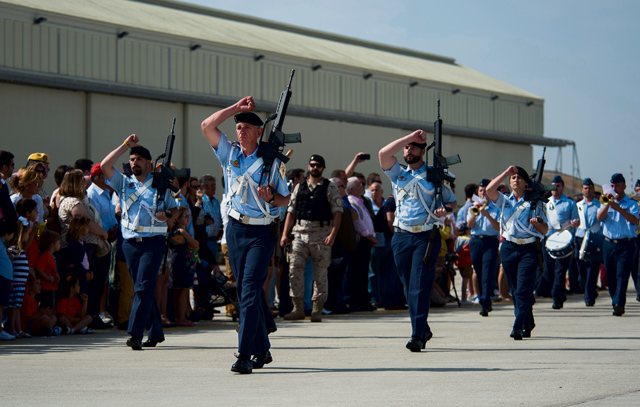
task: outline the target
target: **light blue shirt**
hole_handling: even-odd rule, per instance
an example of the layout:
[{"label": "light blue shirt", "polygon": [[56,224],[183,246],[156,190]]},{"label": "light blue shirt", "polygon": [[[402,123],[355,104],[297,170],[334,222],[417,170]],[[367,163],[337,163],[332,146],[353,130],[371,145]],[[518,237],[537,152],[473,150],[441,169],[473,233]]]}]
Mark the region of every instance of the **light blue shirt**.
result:
[{"label": "light blue shirt", "polygon": [[[517,200],[512,192],[509,196],[500,194],[494,205],[501,210],[500,215],[500,222],[503,228],[505,227],[506,223],[522,204],[526,204],[524,198]],[[537,207],[538,208],[528,208],[521,212],[517,219],[521,222],[519,223],[524,226],[525,230],[527,229],[537,234],[540,234],[530,222],[530,219],[539,216],[542,218],[544,223],[548,222],[543,202],[539,201]],[[516,228],[511,235],[513,238],[522,239],[532,238],[534,235],[520,230]]]},{"label": "light blue shirt", "polygon": [[475,204],[471,201],[465,201],[465,204],[459,210],[457,214],[456,221],[456,225],[458,229],[462,229],[468,222],[468,213],[469,209]]},{"label": "light blue shirt", "polygon": [[[555,207],[555,210],[558,215],[558,218],[561,228],[556,228],[549,222],[549,230],[546,236],[548,236],[562,229],[562,226],[565,225],[575,219],[579,218],[575,201],[563,194],[557,202],[553,196],[551,196],[547,205],[547,214],[551,207]],[[574,228],[567,229],[572,233],[576,233]]]},{"label": "light blue shirt", "polygon": [[7,247],[6,247],[4,239],[0,238],[0,276],[4,277],[10,281],[12,281],[14,276],[13,269],[13,265],[11,260],[7,252]]},{"label": "light blue shirt", "polygon": [[[474,236],[482,235],[491,236],[498,236],[499,232],[497,229],[495,229],[487,217],[486,217],[481,213],[476,217],[476,221],[473,228],[471,230],[471,235]],[[499,221],[500,210],[496,206],[493,202],[489,202],[485,209],[494,220]],[[467,224],[468,224],[473,215],[468,211],[466,219]]]},{"label": "light blue shirt", "polygon": [[601,222],[597,220],[597,213],[601,207],[601,203],[597,199],[593,199],[588,205],[584,199],[576,204],[579,216],[581,211],[584,211],[584,217],[585,221],[583,225],[582,222],[580,226],[576,231],[574,236],[582,238],[585,236],[587,229],[599,234],[602,234]]},{"label": "light blue shirt", "polygon": [[115,206],[113,206],[110,194],[108,190],[103,190],[94,183],[93,182],[87,190],[87,197],[89,201],[97,210],[101,220],[103,229],[108,231],[114,228],[117,224],[115,213]]},{"label": "light blue shirt", "polygon": [[[625,219],[622,216],[619,212],[611,209],[609,209],[603,222],[603,233],[605,237],[612,239],[636,238],[636,225],[633,225]],[[637,218],[639,215],[639,207],[637,202],[625,195],[625,197],[618,203],[620,207],[628,212]]]},{"label": "light blue shirt", "polygon": [[[244,215],[254,218],[261,218],[265,217],[259,206],[264,207],[266,202],[262,202],[258,203],[252,192],[249,190],[250,186],[247,186],[246,197],[246,202],[242,203],[244,192],[240,191],[231,197],[230,192],[230,188],[235,182],[236,178],[243,175],[255,162],[258,158],[256,153],[258,149],[246,158],[239,146],[235,147],[229,141],[226,135],[222,133],[217,149],[213,149],[223,168],[223,174],[225,178],[225,193],[230,199],[231,208]],[[268,182],[275,185],[276,192],[285,197],[289,195],[288,186],[280,169],[281,163],[279,159],[273,161],[271,176]],[[259,184],[262,173],[263,167],[260,167],[252,176],[253,181]],[[279,208],[268,204],[270,216],[279,216]],[[266,186],[266,181],[262,183]]]},{"label": "light blue shirt", "polygon": [[[397,204],[396,217],[399,221],[408,226],[416,226],[426,224],[429,219],[429,215],[421,200],[408,195],[403,200],[399,200],[396,195],[397,191],[405,186],[415,177],[427,171],[427,167],[426,163],[417,170],[412,170],[408,167],[402,166],[396,161],[394,165],[388,170],[383,170],[390,180],[392,185]],[[449,187],[443,185],[442,194],[444,203],[456,202],[456,198]],[[422,197],[425,203],[431,209],[435,195],[430,195],[426,193],[420,188],[416,188],[417,193]],[[435,192],[433,184],[425,179],[418,182],[428,190]],[[437,224],[437,220],[431,218],[429,224]]]},{"label": "light blue shirt", "polygon": [[181,194],[179,194],[177,198],[175,200],[178,207],[185,207],[188,209],[189,219],[189,223],[187,226],[187,230],[191,236],[195,238],[194,228],[193,223],[193,217],[187,199]]},{"label": "light blue shirt", "polygon": [[[152,212],[154,215],[158,212],[178,207],[169,190],[166,191],[164,199],[164,205],[156,210],[154,203],[154,199],[156,192],[156,188],[148,187],[128,209],[126,219],[132,223],[139,212],[140,218],[139,226],[152,226],[152,219],[148,211],[141,207],[141,203],[144,202],[148,205],[153,207]],[[120,204],[123,211],[123,221],[125,218],[125,203],[130,195],[136,191],[143,188],[144,183],[153,177],[150,173],[144,182],[140,183],[134,175],[126,176],[114,168],[114,176],[106,182],[117,192],[120,200]],[[122,234],[124,239],[128,239],[140,237],[148,237],[160,235],[164,235],[164,233],[136,232],[122,225]],[[159,227],[166,226],[166,222],[162,222],[156,221],[154,225]],[[122,192],[123,185],[125,190],[123,195]]]}]

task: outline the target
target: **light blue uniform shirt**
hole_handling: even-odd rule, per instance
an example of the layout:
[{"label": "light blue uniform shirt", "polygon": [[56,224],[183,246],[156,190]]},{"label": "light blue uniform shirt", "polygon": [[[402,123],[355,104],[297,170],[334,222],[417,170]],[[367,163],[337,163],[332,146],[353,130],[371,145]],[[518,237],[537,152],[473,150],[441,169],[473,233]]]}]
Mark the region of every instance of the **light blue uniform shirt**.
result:
[{"label": "light blue uniform shirt", "polygon": [[[562,226],[571,221],[579,218],[575,201],[563,194],[561,198],[557,201],[551,196],[547,205],[547,212],[549,212],[549,206],[554,206],[556,211],[561,228],[559,229],[555,228],[551,223],[548,224],[549,230],[546,236],[548,237],[555,232],[561,230]],[[573,227],[568,229],[571,233],[575,233],[575,229]],[[548,219],[549,215],[547,215]]]},{"label": "light blue uniform shirt", "polygon": [[[116,169],[114,169],[114,176],[106,182],[118,193],[121,207],[124,212],[125,208],[125,203],[130,195],[139,189],[143,188],[144,183],[152,177],[150,173],[143,183],[138,182],[134,175],[129,176],[125,176]],[[150,206],[153,206],[156,193],[155,188],[149,187],[143,192],[135,203],[133,203],[127,212],[127,221],[133,222],[137,214],[140,213],[140,220],[139,225],[144,227],[152,225],[152,218],[145,209],[140,207],[141,203],[144,202]],[[122,225],[122,234],[124,239],[128,239],[140,237],[142,238],[167,234],[164,233],[135,232]],[[165,194],[164,203],[161,207],[156,210],[155,207],[151,210],[154,214],[158,212],[171,209],[177,207],[176,203],[168,189]],[[166,222],[160,222],[156,221],[154,225],[159,227],[166,226]],[[125,189],[124,195],[122,193],[123,184]],[[123,212],[123,220],[126,218]]]},{"label": "light blue uniform shirt", "polygon": [[[523,197],[518,201],[512,193],[508,196],[500,193],[498,199],[495,203],[495,206],[501,210],[500,217],[500,222],[503,228],[506,224],[506,223],[522,204],[526,202]],[[534,212],[533,208],[528,208],[520,213],[518,219],[525,228],[532,231],[537,234],[540,234],[530,222],[530,219],[539,216],[542,218],[544,223],[548,222],[544,207],[544,202],[539,201],[536,209]],[[511,235],[513,238],[524,239],[534,237],[535,235],[522,231],[516,228]]]},{"label": "light blue uniform shirt", "polygon": [[[230,199],[231,208],[244,215],[254,218],[263,218],[265,216],[258,205],[264,207],[265,202],[258,203],[250,190],[251,186],[247,186],[246,197],[246,203],[242,203],[243,192],[230,196],[230,187],[235,183],[236,178],[243,175],[255,162],[258,158],[256,153],[258,149],[246,158],[240,147],[234,147],[223,132],[217,149],[213,148],[214,152],[221,163],[223,167],[223,175],[225,178],[225,193]],[[271,176],[267,182],[274,184],[277,193],[285,197],[289,195],[288,186],[284,179],[284,174],[279,174],[281,162],[277,159],[273,161]],[[256,183],[260,182],[263,167],[255,171],[252,178]],[[279,216],[279,208],[268,204],[270,216]],[[268,184],[263,181],[263,185]],[[265,177],[265,181],[269,177]]]},{"label": "light blue uniform shirt", "polygon": [[[474,236],[484,235],[487,236],[498,236],[499,232],[497,229],[495,229],[487,217],[486,217],[481,213],[476,217],[476,221],[473,228],[471,230],[471,235]],[[492,218],[499,222],[500,211],[493,202],[489,202],[489,204],[485,208]],[[472,214],[468,211],[466,219],[467,225],[472,217]]]},{"label": "light blue uniform shirt", "polygon": [[581,223],[580,227],[576,229],[575,236],[582,238],[585,236],[587,230],[591,230],[595,233],[602,234],[601,222],[597,220],[597,213],[601,207],[601,203],[597,199],[593,199],[588,205],[585,200],[583,200],[577,203],[576,206],[578,210],[578,214],[580,215],[580,212],[584,210],[584,217],[585,221],[583,225],[581,218]]},{"label": "light blue uniform shirt", "polygon": [[94,183],[93,182],[87,190],[87,196],[90,202],[97,210],[101,220],[103,229],[108,231],[114,228],[117,224],[115,213],[115,206],[113,206],[110,195],[108,190],[103,190]]},{"label": "light blue uniform shirt", "polygon": [[[397,205],[396,214],[396,218],[403,224],[409,226],[425,225],[430,216],[419,198],[414,198],[409,194],[404,200],[400,201],[396,195],[398,189],[402,188],[406,185],[416,176],[425,172],[428,169],[426,163],[417,170],[412,170],[408,167],[402,166],[396,161],[394,165],[388,170],[383,170],[391,181]],[[456,202],[456,198],[451,189],[443,185],[442,194],[444,203]],[[431,209],[435,195],[426,194],[422,189],[417,188],[418,193],[429,207]],[[435,191],[433,184],[425,179],[418,182],[422,185],[429,191]],[[434,224],[438,222],[432,217],[429,223]],[[437,209],[435,206],[433,210]]]},{"label": "light blue uniform shirt", "polygon": [[[609,209],[605,218],[603,221],[603,233],[605,237],[612,239],[636,238],[636,225],[633,225],[625,219],[622,216],[619,212],[611,209]],[[637,202],[625,195],[625,197],[618,203],[620,207],[636,217],[639,217],[639,207]]]},{"label": "light blue uniform shirt", "polygon": [[465,204],[459,210],[457,214],[456,221],[456,226],[460,229],[467,225],[468,221],[468,213],[469,209],[475,204],[471,201],[465,201]]}]

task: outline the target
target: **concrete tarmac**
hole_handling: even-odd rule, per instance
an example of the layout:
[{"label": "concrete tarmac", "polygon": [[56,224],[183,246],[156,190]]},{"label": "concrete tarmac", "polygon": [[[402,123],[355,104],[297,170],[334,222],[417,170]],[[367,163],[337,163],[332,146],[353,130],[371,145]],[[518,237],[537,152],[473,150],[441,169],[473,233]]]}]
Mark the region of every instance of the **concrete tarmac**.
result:
[{"label": "concrete tarmac", "polygon": [[550,300],[539,300],[534,308],[536,327],[531,338],[516,342],[509,337],[514,317],[511,303],[496,303],[489,317],[478,316],[479,306],[449,306],[431,311],[429,320],[434,336],[422,353],[411,353],[404,347],[411,333],[407,311],[382,311],[325,317],[322,323],[303,321],[289,322],[278,319],[278,331],[270,335],[274,362],[250,375],[241,375],[230,372],[237,344],[236,325],[218,314],[212,322],[200,322],[196,327],[167,329],[165,342],[152,349],[135,352],[125,346],[126,333],[114,330],[100,331],[93,334],[17,340],[0,344],[0,403],[4,406],[42,405],[141,406],[219,405],[224,406],[334,406],[559,406],[640,406],[640,305],[631,289],[625,316],[614,318],[607,292],[601,292],[596,307],[586,308],[581,296],[570,297],[562,310],[552,310]]}]

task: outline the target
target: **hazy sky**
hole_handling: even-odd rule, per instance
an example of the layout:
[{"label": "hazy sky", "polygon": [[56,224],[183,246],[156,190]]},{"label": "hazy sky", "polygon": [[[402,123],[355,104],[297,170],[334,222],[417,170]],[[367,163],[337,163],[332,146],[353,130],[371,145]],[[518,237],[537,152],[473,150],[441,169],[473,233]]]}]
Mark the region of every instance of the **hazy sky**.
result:
[{"label": "hazy sky", "polygon": [[[545,99],[544,124],[544,137],[575,140],[581,177],[590,177],[597,183],[607,183],[614,172],[622,172],[631,188],[640,174],[639,141],[640,86],[640,1],[628,0],[602,1],[588,0],[488,1],[468,0],[401,0],[387,1],[325,0],[307,1],[275,0],[264,1],[250,0],[219,1],[215,0],[184,1],[281,22],[456,58],[456,62],[518,87]],[[559,169],[568,174],[574,174],[572,147],[564,147],[562,157],[562,165]],[[555,170],[559,149],[547,148],[547,169]],[[535,147],[532,168],[542,150]]]}]

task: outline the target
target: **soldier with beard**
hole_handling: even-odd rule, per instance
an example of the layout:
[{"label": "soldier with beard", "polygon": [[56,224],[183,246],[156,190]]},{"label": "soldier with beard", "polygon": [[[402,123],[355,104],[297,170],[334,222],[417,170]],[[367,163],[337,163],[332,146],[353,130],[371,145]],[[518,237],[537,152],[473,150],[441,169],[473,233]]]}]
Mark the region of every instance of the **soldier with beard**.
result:
[{"label": "soldier with beard", "polygon": [[[331,250],[340,227],[342,212],[342,199],[336,186],[322,176],[325,166],[325,162],[322,156],[315,154],[310,157],[308,169],[309,173],[307,180],[302,181],[294,188],[280,244],[283,248],[291,245],[290,260],[290,277],[291,295],[294,306],[292,312],[283,317],[287,320],[299,320],[305,317],[303,301],[304,289],[304,270],[307,260],[311,257],[313,262],[314,278],[313,308],[311,318],[311,322],[321,322],[323,306],[328,294],[327,270],[331,261]],[[293,234],[293,240],[289,234]]]},{"label": "soldier with beard", "polygon": [[[431,237],[432,229],[437,228],[431,242],[433,254],[439,253],[441,244],[440,234],[437,229],[440,220],[447,216],[447,209],[443,206],[436,208],[434,185],[426,179],[428,169],[424,159],[426,147],[426,136],[424,130],[417,130],[412,133],[392,142],[380,150],[379,155],[380,164],[384,172],[391,180],[397,207],[393,226],[395,232],[392,239],[392,247],[397,268],[404,287],[412,325],[412,336],[406,346],[411,352],[420,352],[432,335],[427,320],[430,304],[431,291],[434,280],[437,255],[431,255],[429,265],[423,261]],[[457,207],[456,197],[447,185],[442,192],[444,205],[455,211]],[[401,166],[394,155],[403,148],[404,159],[408,166]]]}]

